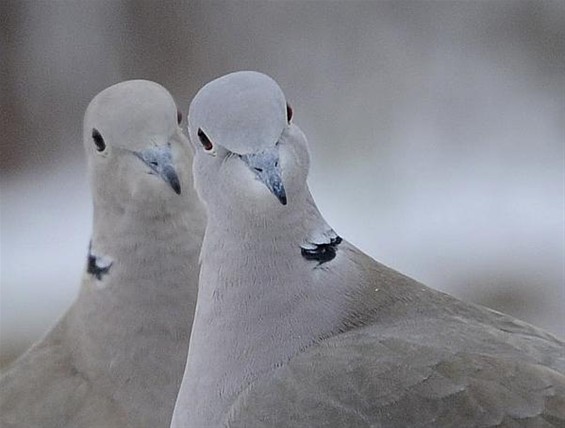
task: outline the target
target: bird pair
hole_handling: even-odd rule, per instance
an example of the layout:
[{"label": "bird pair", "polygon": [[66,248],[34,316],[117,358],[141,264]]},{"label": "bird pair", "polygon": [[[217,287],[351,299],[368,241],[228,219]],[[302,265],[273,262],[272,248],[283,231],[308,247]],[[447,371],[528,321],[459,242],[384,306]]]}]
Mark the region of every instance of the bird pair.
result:
[{"label": "bird pair", "polygon": [[376,262],[337,235],[321,216],[306,185],[310,160],[305,136],[296,125],[282,91],[272,79],[257,72],[236,72],[205,84],[191,103],[188,116],[188,140],[182,135],[173,98],[160,85],[144,81],[125,82],[102,91],[89,105],[83,126],[94,203],[94,225],[87,266],[78,298],[68,312],[49,334],[20,358],[0,381],[0,408],[3,427],[169,427],[222,427],[244,427],[565,426],[565,344],[547,333],[508,316],[441,294]]}]

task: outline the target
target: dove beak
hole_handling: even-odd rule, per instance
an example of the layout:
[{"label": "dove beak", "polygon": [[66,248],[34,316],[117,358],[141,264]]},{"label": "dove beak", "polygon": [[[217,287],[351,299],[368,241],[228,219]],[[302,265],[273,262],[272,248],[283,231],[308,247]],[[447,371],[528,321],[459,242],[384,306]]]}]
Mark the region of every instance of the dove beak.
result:
[{"label": "dove beak", "polygon": [[243,155],[240,156],[250,169],[263,184],[275,195],[282,205],[286,205],[287,201],[286,192],[282,180],[279,162],[279,154],[278,147],[276,146],[258,153]]},{"label": "dove beak", "polygon": [[172,152],[170,144],[167,145],[152,147],[140,152],[134,152],[134,154],[148,166],[155,174],[160,176],[165,182],[169,184],[176,194],[181,194],[181,189],[179,177],[173,165],[172,156]]}]

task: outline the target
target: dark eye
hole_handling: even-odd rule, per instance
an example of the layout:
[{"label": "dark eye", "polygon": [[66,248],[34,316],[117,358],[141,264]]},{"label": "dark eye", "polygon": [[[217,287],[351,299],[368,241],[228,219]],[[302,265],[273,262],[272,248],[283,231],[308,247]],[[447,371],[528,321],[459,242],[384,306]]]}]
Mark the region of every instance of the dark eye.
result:
[{"label": "dark eye", "polygon": [[106,149],[106,144],[103,138],[97,129],[93,128],[92,133],[92,137],[95,145],[98,152],[102,152]]},{"label": "dark eye", "polygon": [[182,121],[183,118],[182,113],[180,110],[177,110],[177,123],[180,125]]},{"label": "dark eye", "polygon": [[213,146],[212,142],[210,140],[202,130],[203,129],[199,128],[197,134],[199,138],[202,145],[206,151],[208,151],[212,150]]},{"label": "dark eye", "polygon": [[290,125],[290,123],[293,115],[293,111],[290,105],[287,102],[286,106],[287,116],[287,120]]}]

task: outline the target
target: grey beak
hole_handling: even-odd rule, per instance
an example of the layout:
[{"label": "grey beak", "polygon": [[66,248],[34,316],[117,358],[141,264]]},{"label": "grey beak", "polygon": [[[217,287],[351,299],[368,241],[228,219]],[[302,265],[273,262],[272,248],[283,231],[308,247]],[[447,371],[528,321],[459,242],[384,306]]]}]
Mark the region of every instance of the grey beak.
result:
[{"label": "grey beak", "polygon": [[278,147],[275,146],[274,148],[265,150],[259,153],[244,155],[240,155],[241,158],[247,165],[260,181],[264,183],[267,188],[272,192],[283,205],[287,205],[287,199],[285,189],[282,181],[280,168]]},{"label": "grey beak", "polygon": [[172,160],[172,153],[170,145],[168,143],[167,145],[152,147],[140,152],[134,152],[134,154],[148,166],[152,171],[158,175],[167,183],[168,183],[177,194],[181,194],[181,187],[177,172],[174,168]]}]

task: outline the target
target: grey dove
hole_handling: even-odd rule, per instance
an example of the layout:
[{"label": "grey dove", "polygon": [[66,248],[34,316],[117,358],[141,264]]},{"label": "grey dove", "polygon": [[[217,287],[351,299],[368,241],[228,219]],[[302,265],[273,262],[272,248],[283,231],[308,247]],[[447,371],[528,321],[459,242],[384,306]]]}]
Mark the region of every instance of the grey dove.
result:
[{"label": "grey dove", "polygon": [[185,374],[173,415],[173,428],[232,427],[476,427],[494,426],[565,427],[565,343],[546,332],[504,314],[461,301],[427,287],[371,259],[334,232],[319,213],[306,183],[310,160],[305,136],[292,121],[292,111],[276,81],[258,72],[236,72],[208,83],[195,96],[189,110],[189,137],[196,149],[193,168],[196,188],[207,209],[207,225],[201,253],[199,291]]},{"label": "grey dove", "polygon": [[184,368],[197,289],[199,252],[205,225],[205,212],[193,188],[191,172],[192,150],[180,127],[181,116],[172,97],[162,86],[150,81],[132,80],[109,87],[95,97],[86,109],[83,135],[93,200],[93,231],[79,295],[68,311],[45,337],[29,349],[0,379],[0,418],[2,427],[79,427],[83,428],[168,427]]}]

